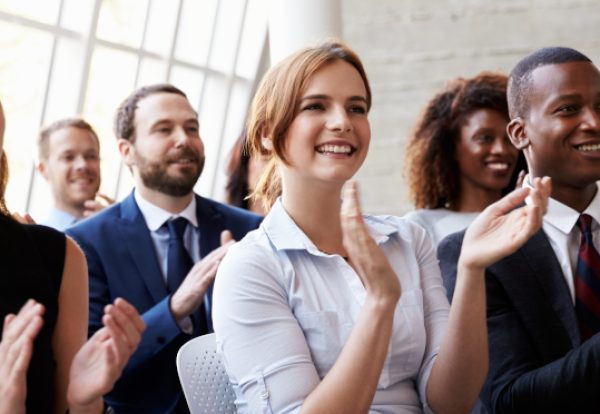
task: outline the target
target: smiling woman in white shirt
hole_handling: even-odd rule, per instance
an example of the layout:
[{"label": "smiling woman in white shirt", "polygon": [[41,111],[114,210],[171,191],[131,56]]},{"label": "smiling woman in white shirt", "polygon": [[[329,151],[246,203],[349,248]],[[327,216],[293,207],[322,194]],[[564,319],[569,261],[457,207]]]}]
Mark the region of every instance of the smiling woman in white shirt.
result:
[{"label": "smiling woman in white shirt", "polygon": [[[401,218],[361,215],[356,184],[349,183],[341,201],[344,184],[354,176],[366,157],[371,136],[368,115],[371,105],[371,93],[365,71],[357,55],[343,44],[331,42],[300,50],[267,72],[254,99],[248,126],[248,140],[254,152],[271,159],[256,192],[270,210],[261,227],[233,246],[218,270],[214,293],[214,323],[218,345],[237,395],[238,412],[267,413],[378,413],[467,412],[475,401],[487,372],[487,341],[485,315],[484,268],[519,247],[539,226],[550,188],[549,182],[537,180],[532,189],[519,189],[486,209],[468,230],[459,264],[459,275],[452,310],[447,303],[433,247],[423,229]],[[530,193],[533,204],[513,210]]]}]

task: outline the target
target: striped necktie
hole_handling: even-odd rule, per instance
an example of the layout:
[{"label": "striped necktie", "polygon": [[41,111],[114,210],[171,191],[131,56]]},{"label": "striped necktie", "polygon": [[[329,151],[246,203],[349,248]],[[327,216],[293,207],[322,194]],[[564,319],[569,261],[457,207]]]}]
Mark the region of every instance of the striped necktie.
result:
[{"label": "striped necktie", "polygon": [[591,229],[592,225],[592,217],[587,214],[582,214],[578,220],[577,225],[581,231],[581,242],[579,250],[575,276],[575,282],[576,310],[582,341],[587,340],[596,333],[600,331],[600,255],[593,245],[592,233]]}]

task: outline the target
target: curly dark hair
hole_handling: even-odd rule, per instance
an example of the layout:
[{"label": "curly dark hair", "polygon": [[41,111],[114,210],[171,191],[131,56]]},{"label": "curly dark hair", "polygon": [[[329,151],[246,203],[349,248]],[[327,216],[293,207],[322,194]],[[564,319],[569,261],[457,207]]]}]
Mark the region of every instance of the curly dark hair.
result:
[{"label": "curly dark hair", "polygon": [[[484,72],[470,79],[458,78],[449,82],[445,90],[435,96],[429,101],[417,123],[407,145],[405,157],[405,164],[410,196],[416,208],[449,208],[457,202],[460,194],[459,166],[454,155],[460,129],[467,117],[473,111],[479,109],[490,109],[500,112],[508,118],[508,107],[506,94],[508,78],[503,74],[492,72]],[[514,188],[518,173],[525,166],[521,154],[508,189]]]}]

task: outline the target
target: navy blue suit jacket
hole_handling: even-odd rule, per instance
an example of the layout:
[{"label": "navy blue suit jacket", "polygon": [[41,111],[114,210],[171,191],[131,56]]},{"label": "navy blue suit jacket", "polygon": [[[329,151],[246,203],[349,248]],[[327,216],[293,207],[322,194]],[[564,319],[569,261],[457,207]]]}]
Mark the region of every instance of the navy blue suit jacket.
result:
[{"label": "navy blue suit jacket", "polygon": [[[175,359],[178,348],[193,336],[205,333],[196,331],[193,335],[183,333],[171,315],[167,290],[148,228],[132,193],[127,198],[69,229],[67,233],[80,245],[86,255],[89,271],[90,310],[89,319],[89,336],[102,327],[103,308],[119,296],[127,300],[140,312],[146,325],[139,347],[132,356],[120,379],[106,399],[117,413],[169,413],[183,397],[176,370]],[[224,230],[230,230],[237,241],[249,231],[257,228],[263,218],[244,210],[222,204],[196,195],[197,213],[200,235],[200,254],[202,258],[220,245],[220,233]],[[213,293],[210,286],[209,295]]]},{"label": "navy blue suit jacket", "polygon": [[[529,239],[518,251],[486,269],[487,313],[490,359],[489,375],[480,396],[489,413],[575,413],[600,412],[600,333],[582,344],[573,303],[559,263],[545,233],[541,229]],[[464,233],[460,232],[449,236],[439,244],[438,254],[443,277],[450,301],[453,294],[456,278],[456,268]]]}]

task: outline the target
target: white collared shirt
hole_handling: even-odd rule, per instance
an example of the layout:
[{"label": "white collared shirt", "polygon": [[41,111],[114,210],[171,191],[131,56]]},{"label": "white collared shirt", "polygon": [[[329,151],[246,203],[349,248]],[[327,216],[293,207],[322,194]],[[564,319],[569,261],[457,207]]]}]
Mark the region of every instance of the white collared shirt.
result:
[{"label": "white collared shirt", "polygon": [[[231,248],[219,268],[214,289],[213,323],[217,334],[217,345],[223,355],[228,374],[236,392],[239,413],[298,412],[305,397],[314,389],[335,363],[359,315],[367,293],[355,271],[342,257],[321,252],[293,221],[279,199],[258,230],[253,231]],[[442,283],[437,259],[429,238],[421,227],[401,218],[365,216],[365,221],[374,240],[384,251],[400,280],[402,294],[395,312],[391,342],[371,408],[379,413],[421,413],[426,399],[425,389],[447,322],[449,306]]]},{"label": "white collared shirt", "polygon": [[[586,209],[581,213],[562,203],[552,198],[549,199],[548,205],[548,209],[543,221],[543,229],[547,236],[553,249],[562,271],[566,282],[569,288],[573,303],[575,303],[574,272],[577,264],[578,254],[581,241],[581,232],[577,225],[580,214],[588,214],[593,218],[592,225],[593,242],[596,249],[600,249],[600,192],[597,188],[596,194]],[[528,175],[524,182],[526,186],[531,187],[530,182],[530,176]],[[529,198],[525,201],[529,204]]]},{"label": "white collared shirt", "polygon": [[178,214],[174,214],[163,209],[145,200],[136,189],[134,193],[135,200],[145,220],[147,226],[150,232],[165,284],[167,276],[167,266],[169,233],[167,228],[163,225],[169,220],[179,217],[183,217],[187,219],[191,225],[188,224],[184,233],[184,245],[194,263],[200,261],[200,238],[196,213],[196,200],[194,196],[187,207]]}]

